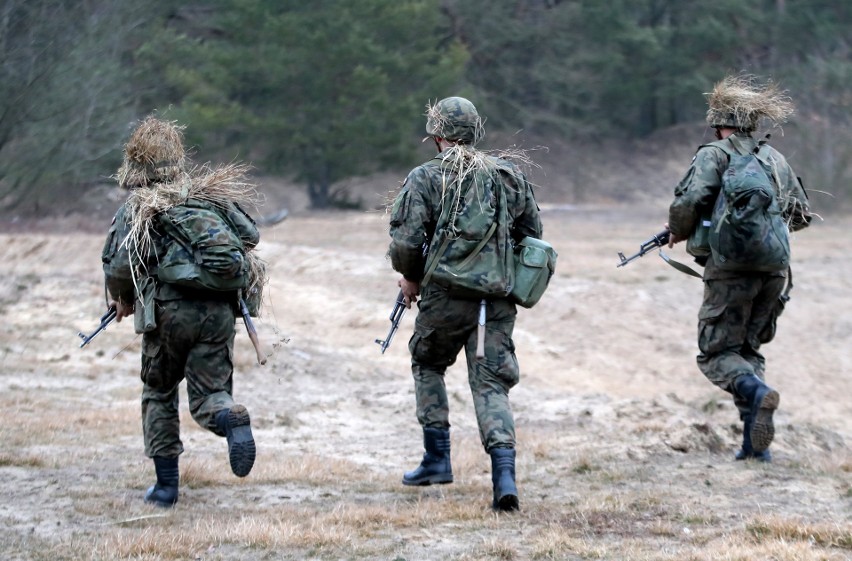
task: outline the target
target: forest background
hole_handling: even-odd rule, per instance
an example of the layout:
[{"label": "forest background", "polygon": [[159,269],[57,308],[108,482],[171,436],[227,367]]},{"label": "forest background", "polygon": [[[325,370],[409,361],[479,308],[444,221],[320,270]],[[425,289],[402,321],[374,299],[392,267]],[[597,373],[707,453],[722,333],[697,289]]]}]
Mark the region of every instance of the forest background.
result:
[{"label": "forest background", "polygon": [[[643,195],[669,197],[673,184],[654,180],[654,168],[686,144],[690,150],[711,139],[704,128],[705,94],[725,73],[746,72],[777,81],[796,102],[797,114],[772,140],[792,161],[820,211],[849,208],[852,180],[852,3],[823,0],[700,1],[696,0],[336,0],[214,0],[187,2],[168,0],[1,0],[0,5],[0,208],[5,219],[70,213],[102,196],[120,162],[122,145],[137,121],[152,112],[187,125],[186,140],[202,161],[249,161],[261,182],[270,177],[268,194],[279,205],[292,203],[283,191],[300,192],[307,208],[375,207],[378,200],[363,200],[351,181],[387,172],[399,180],[432,149],[422,145],[424,104],[452,94],[470,97],[487,118],[487,148],[510,145],[532,151],[556,187],[538,196],[562,203],[614,201],[630,202]],[[640,167],[651,170],[639,179],[629,171]],[[374,194],[399,186],[387,180]],[[605,172],[614,166],[625,172],[616,177]]]}]

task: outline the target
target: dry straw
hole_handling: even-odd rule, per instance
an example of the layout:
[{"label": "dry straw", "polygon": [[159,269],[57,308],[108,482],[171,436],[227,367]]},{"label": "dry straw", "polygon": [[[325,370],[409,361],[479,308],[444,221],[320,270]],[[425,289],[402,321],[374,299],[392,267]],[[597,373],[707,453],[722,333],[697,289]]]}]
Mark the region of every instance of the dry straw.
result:
[{"label": "dry straw", "polygon": [[[492,152],[479,150],[467,144],[456,144],[444,152],[441,166],[442,196],[442,204],[451,204],[448,226],[453,234],[457,233],[455,224],[459,214],[462,210],[461,203],[464,194],[460,188],[450,189],[454,185],[461,185],[471,178],[469,189],[484,189],[488,178],[497,178],[500,171],[512,177],[512,182],[500,182],[508,189],[521,190],[526,180],[514,162],[522,164],[528,167],[536,165],[522,149],[510,149]],[[480,195],[477,200],[484,200]]]},{"label": "dry straw", "polygon": [[516,166],[509,163],[509,160],[530,167],[535,165],[525,151],[516,148],[497,151],[486,151],[477,149],[473,146],[484,137],[484,122],[477,114],[470,124],[455,122],[442,113],[439,103],[431,103],[426,104],[426,113],[428,129],[433,135],[448,135],[450,140],[458,137],[463,139],[442,153],[441,174],[442,184],[442,204],[450,204],[448,227],[452,235],[457,235],[456,221],[461,211],[462,189],[451,189],[453,185],[460,186],[469,180],[470,189],[484,189],[487,179],[496,177],[501,170],[513,177],[514,189],[521,189],[525,180]]},{"label": "dry straw", "polygon": [[[192,198],[205,201],[224,209],[234,203],[247,207],[256,207],[262,201],[254,185],[246,179],[250,166],[243,164],[230,164],[213,167],[209,164],[189,166],[183,145],[183,127],[174,122],[164,121],[149,115],[135,130],[125,146],[124,160],[116,176],[120,186],[131,190],[126,203],[130,230],[123,242],[128,250],[132,262],[144,268],[139,272],[132,266],[134,275],[145,274],[144,266],[155,254],[152,237],[153,227],[157,215]],[[262,287],[266,281],[264,262],[248,247],[246,254],[249,266],[249,291],[256,286]],[[134,277],[134,284],[139,288],[139,279]]]},{"label": "dry straw", "polygon": [[732,118],[739,128],[755,130],[760,119],[764,118],[776,126],[782,125],[795,110],[792,100],[771,81],[761,84],[756,77],[744,74],[726,77],[715,85],[713,91],[707,94],[708,100],[707,122],[712,126],[728,121]]}]

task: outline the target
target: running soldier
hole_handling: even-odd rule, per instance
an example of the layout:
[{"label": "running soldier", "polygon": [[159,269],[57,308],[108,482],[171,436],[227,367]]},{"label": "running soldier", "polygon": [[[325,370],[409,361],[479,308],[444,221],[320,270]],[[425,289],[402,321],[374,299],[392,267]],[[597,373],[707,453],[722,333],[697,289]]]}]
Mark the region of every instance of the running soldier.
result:
[{"label": "running soldier", "polygon": [[[736,455],[736,460],[772,461],[769,447],[774,437],[773,415],[779,404],[780,394],[765,383],[765,360],[759,349],[774,338],[777,320],[782,311],[791,285],[788,232],[807,228],[811,219],[806,192],[784,156],[765,142],[752,136],[762,117],[776,125],[783,123],[793,110],[792,102],[772,84],[760,84],[748,76],[729,76],[717,84],[708,98],[707,122],[715,131],[716,141],[699,148],[688,171],[675,190],[675,197],[669,211],[670,247],[689,238],[687,249],[704,268],[704,298],[699,314],[697,364],[709,381],[732,395],[743,424],[743,445]],[[750,195],[734,200],[722,196],[735,191],[734,184],[742,185],[748,180],[755,186],[762,182],[768,187],[758,200]],[[742,157],[754,155],[752,172],[734,168],[749,163]]]},{"label": "running soldier", "polygon": [[[449,406],[445,384],[445,372],[464,348],[481,441],[492,462],[493,509],[504,511],[518,510],[519,502],[515,478],[515,425],[507,393],[520,379],[512,336],[517,307],[505,290],[490,297],[483,296],[490,286],[501,282],[499,271],[505,267],[506,254],[511,259],[511,241],[517,242],[526,236],[541,238],[542,228],[532,188],[516,164],[488,155],[474,147],[483,135],[482,120],[472,102],[460,97],[449,97],[428,108],[426,130],[435,143],[439,154],[410,172],[393,205],[390,218],[390,258],[394,269],[403,275],[399,282],[406,308],[419,301],[414,333],[409,342],[416,398],[416,414],[423,431],[425,452],[419,467],[403,475],[404,485],[427,485],[453,482],[450,453]],[[463,254],[457,254],[469,239],[463,234],[491,224],[491,230],[478,242],[470,242],[466,262],[473,263],[465,274],[440,276],[443,264]]]},{"label": "running soldier", "polygon": [[[211,169],[205,165],[189,170],[183,147],[182,127],[149,116],[136,128],[125,146],[124,160],[117,176],[120,188],[128,190],[128,199],[118,210],[106,240],[102,256],[107,288],[116,311],[116,322],[133,313],[136,332],[143,333],[141,378],[143,383],[141,403],[145,454],[153,460],[157,482],[146,492],[144,501],[168,508],[178,501],[179,476],[178,457],[184,450],[180,437],[178,393],[179,383],[186,378],[190,411],[194,420],[202,427],[227,439],[231,469],[236,476],[245,477],[253,467],[256,451],[247,408],[233,401],[233,349],[238,288],[263,282],[258,263],[252,252],[260,237],[253,221],[236,203],[247,200],[255,192],[245,181],[246,166],[232,165]],[[228,253],[207,255],[217,248],[200,241],[214,236],[231,243],[218,245]],[[193,228],[188,234],[199,243],[181,244],[179,227]],[[217,262],[218,270],[198,265],[204,261]]]}]

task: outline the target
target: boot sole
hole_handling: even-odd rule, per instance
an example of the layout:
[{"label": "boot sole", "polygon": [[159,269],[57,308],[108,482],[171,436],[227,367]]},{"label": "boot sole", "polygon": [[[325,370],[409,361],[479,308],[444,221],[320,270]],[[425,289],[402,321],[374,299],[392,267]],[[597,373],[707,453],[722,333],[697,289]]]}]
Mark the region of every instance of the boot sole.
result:
[{"label": "boot sole", "polygon": [[254,464],[256,456],[256,448],[251,429],[249,413],[243,405],[234,405],[228,413],[228,425],[229,429],[227,438],[229,447],[229,459],[232,472],[239,477],[244,477],[249,474]]},{"label": "boot sole", "polygon": [[408,486],[428,486],[434,484],[449,484],[453,482],[453,474],[437,474],[414,480],[408,480],[403,477],[402,484]]},{"label": "boot sole", "polygon": [[517,495],[507,494],[509,495],[505,495],[499,499],[494,507],[494,510],[507,512],[519,510],[519,500]]},{"label": "boot sole", "polygon": [[754,416],[754,419],[751,430],[751,440],[754,453],[760,453],[766,450],[770,445],[774,438],[774,433],[773,414],[778,407],[780,400],[780,396],[778,392],[770,389],[759,401],[757,411]]}]

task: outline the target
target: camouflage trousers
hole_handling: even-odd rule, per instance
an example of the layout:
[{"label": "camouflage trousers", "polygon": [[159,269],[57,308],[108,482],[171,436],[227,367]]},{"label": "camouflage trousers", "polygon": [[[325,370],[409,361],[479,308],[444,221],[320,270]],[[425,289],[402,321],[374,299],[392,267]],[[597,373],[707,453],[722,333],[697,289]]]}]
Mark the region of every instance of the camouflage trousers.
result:
[{"label": "camouflage trousers", "polygon": [[732,395],[742,418],[749,411],[749,406],[734,390],[733,384],[738,375],[753,374],[764,380],[765,360],[759,350],[761,345],[770,342],[775,336],[777,318],[783,310],[783,302],[780,298],[786,282],[785,277],[757,274],[728,279],[705,280],[704,299],[699,313],[698,332],[698,344],[700,351],[696,361],[702,372],[711,382]]},{"label": "camouflage trousers", "polygon": [[185,378],[191,415],[200,426],[224,437],[215,425],[215,413],[232,405],[233,346],[235,333],[235,315],[230,302],[182,299],[165,301],[155,300],[157,328],[143,336],[141,377],[143,384],[141,403],[145,453],[149,457],[176,457],[184,451],[180,436],[178,386]]},{"label": "camouflage trousers", "polygon": [[459,352],[464,348],[468,371],[468,381],[472,394],[482,443],[486,451],[496,448],[515,448],[514,420],[508,397],[509,390],[519,382],[519,372],[512,335],[516,314],[516,305],[507,299],[488,300],[486,308],[485,358],[476,359],[477,331],[480,302],[451,298],[442,288],[428,285],[423,292],[415,325],[415,331],[409,342],[415,386],[417,419],[424,428],[449,429],[449,406],[445,383],[445,370],[454,363]]}]

